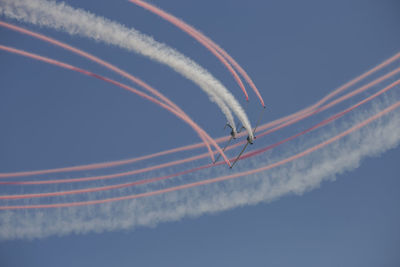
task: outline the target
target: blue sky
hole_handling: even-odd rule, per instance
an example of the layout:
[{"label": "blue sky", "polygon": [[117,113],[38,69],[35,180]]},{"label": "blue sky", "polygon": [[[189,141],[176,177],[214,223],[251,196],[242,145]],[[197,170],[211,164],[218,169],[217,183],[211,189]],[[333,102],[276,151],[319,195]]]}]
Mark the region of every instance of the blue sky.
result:
[{"label": "blue sky", "polygon": [[[338,176],[335,182],[326,182],[319,188],[300,196],[286,196],[270,203],[243,207],[197,218],[186,218],[176,222],[162,223],[153,228],[140,227],[134,230],[55,237],[29,241],[23,240],[0,242],[0,263],[5,266],[110,266],[158,266],[162,264],[169,266],[267,266],[399,266],[400,214],[396,205],[399,201],[398,161],[400,150],[396,148],[374,158],[365,159],[359,168]],[[343,83],[398,52],[399,3],[395,1],[343,1],[328,2],[312,1],[251,1],[245,4],[241,1],[153,1],[158,5],[196,27],[227,50],[247,71],[259,87],[268,107],[264,121],[275,119],[313,103]],[[159,108],[121,90],[79,75],[1,52],[0,57],[2,88],[0,92],[0,119],[3,129],[0,135],[0,168],[2,172],[56,167],[128,158],[198,141],[191,129]],[[213,136],[220,136],[225,121],[219,111],[196,86],[165,67],[142,57],[102,44],[46,29],[28,26],[100,56],[149,82],[176,102]],[[220,63],[202,47],[177,29],[145,11],[125,1],[76,1],[68,3],[135,28],[181,51],[208,69],[232,91],[238,99],[243,99],[240,90]],[[0,28],[2,43],[60,59],[102,73],[103,69],[61,50]],[[249,117],[256,118],[259,109],[254,94],[250,94],[252,101],[248,111]],[[148,131],[137,131],[142,127]]]}]

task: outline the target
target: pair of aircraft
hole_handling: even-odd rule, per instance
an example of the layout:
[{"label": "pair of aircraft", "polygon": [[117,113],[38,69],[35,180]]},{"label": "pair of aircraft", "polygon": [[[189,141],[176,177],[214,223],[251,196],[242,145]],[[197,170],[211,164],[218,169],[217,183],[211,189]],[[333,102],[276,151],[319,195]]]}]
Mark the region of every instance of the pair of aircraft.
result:
[{"label": "pair of aircraft", "polygon": [[[262,111],[255,127],[253,130],[253,136],[255,137],[251,137],[249,134],[247,137],[247,142],[230,167],[232,169],[233,167],[239,159],[241,155],[242,155],[249,144],[251,145],[254,143],[254,139],[256,139],[255,134],[257,128],[261,120],[265,107],[264,107]],[[237,134],[241,132],[241,130],[245,129],[243,126],[240,128],[238,132],[236,132],[232,126],[228,123],[227,123],[224,128],[229,127],[231,130],[230,134],[231,136],[224,148],[222,150],[223,153],[225,150],[229,145],[232,140],[237,138]],[[220,153],[215,160],[214,163],[216,163],[221,155]],[[238,126],[236,129],[239,128]]]}]

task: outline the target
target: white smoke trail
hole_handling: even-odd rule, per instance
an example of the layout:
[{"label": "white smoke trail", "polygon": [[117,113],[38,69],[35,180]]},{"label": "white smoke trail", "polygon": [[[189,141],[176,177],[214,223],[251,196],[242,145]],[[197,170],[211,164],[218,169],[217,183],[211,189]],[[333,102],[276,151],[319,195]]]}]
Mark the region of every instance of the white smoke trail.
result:
[{"label": "white smoke trail", "polygon": [[0,13],[10,18],[67,32],[73,35],[79,35],[110,44],[135,52],[167,65],[185,77],[193,81],[209,95],[211,101],[215,102],[220,108],[226,117],[231,126],[236,127],[230,109],[232,110],[249,133],[250,136],[253,136],[251,125],[243,109],[231,93],[215,78],[206,70],[190,59],[173,49],[164,44],[158,42],[150,37],[139,32],[134,29],[130,29],[120,24],[80,9],[75,9],[64,3],[57,3],[53,1],[39,0],[0,0]]},{"label": "white smoke trail", "polygon": [[[116,229],[129,229],[139,226],[148,226],[167,221],[171,221],[229,209],[239,206],[271,201],[286,194],[300,194],[317,187],[325,180],[332,179],[338,174],[358,167],[362,159],[368,156],[375,156],[399,145],[400,141],[400,113],[398,109],[376,121],[328,146],[283,166],[243,178],[208,185],[146,198],[84,207],[43,210],[13,211],[0,211],[0,239],[31,238],[39,238],[51,235],[63,235],[71,233],[82,233],[108,231]],[[377,113],[400,98],[392,96],[392,100],[377,101],[366,108],[357,110],[349,117],[344,118],[334,124],[311,135],[305,136],[298,142],[288,144],[277,153],[273,152],[263,154],[252,159],[241,162],[239,166],[247,169],[275,162],[290,154],[294,154],[331,137]],[[195,174],[204,178],[213,177],[210,173],[216,171],[212,169]],[[219,169],[225,173],[227,169]],[[120,194],[115,192],[111,194]]]}]

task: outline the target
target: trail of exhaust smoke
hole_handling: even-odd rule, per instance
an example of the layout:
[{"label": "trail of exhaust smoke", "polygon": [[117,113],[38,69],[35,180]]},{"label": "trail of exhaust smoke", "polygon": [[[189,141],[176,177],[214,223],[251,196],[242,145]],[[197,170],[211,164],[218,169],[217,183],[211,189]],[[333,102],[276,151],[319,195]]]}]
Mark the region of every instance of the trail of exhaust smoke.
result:
[{"label": "trail of exhaust smoke", "polygon": [[[288,116],[284,118],[291,118],[286,122],[282,118],[263,125],[259,126],[260,131],[266,129],[271,129],[257,135],[260,138],[295,123],[312,115],[316,114],[334,106],[345,100],[370,88],[400,72],[400,68],[398,68],[339,98],[325,105],[320,106],[334,96],[360,81],[364,78],[381,69],[394,61],[399,57],[399,53],[370,70],[345,84],[326,96],[316,104],[294,114],[300,114],[296,116]],[[101,163],[78,166],[62,168],[34,171],[11,173],[0,173],[0,178],[7,178],[34,175],[67,171],[76,171],[110,167],[137,162],[138,161],[148,159],[155,157],[197,148],[201,147],[201,144],[191,145],[164,151],[149,155],[131,159],[112,162]],[[120,173],[112,175],[77,178],[59,180],[37,181],[13,182],[2,182],[1,184],[41,184],[64,183],[86,181],[92,181],[98,179],[108,179],[141,173],[150,170],[147,168],[130,172]],[[168,167],[204,158],[207,154],[202,154],[197,156],[191,157],[184,160],[179,160],[159,165],[156,169]],[[229,150],[245,143],[245,140],[226,148]],[[227,137],[217,139],[217,142],[227,141]],[[308,110],[307,113],[302,111]]]},{"label": "trail of exhaust smoke", "polygon": [[[326,177],[358,165],[359,160],[365,156],[382,152],[397,145],[400,139],[398,131],[400,124],[399,115],[395,114],[390,120],[376,128],[368,127],[366,131],[356,138],[346,141],[342,144],[335,147],[330,153],[336,152],[335,157],[325,155],[321,152],[322,146],[315,151],[314,157],[319,160],[321,164],[307,164],[311,168],[300,167],[288,168],[285,176],[291,177],[279,183],[271,183],[268,174],[263,176],[264,183],[259,187],[240,195],[218,188],[207,188],[207,195],[199,195],[203,192],[198,186],[189,190],[170,192],[166,194],[155,195],[151,198],[145,198],[129,201],[106,204],[84,209],[79,208],[58,210],[54,212],[36,211],[32,213],[12,211],[0,213],[0,238],[5,239],[27,237],[41,237],[53,234],[63,234],[73,232],[97,231],[126,228],[139,225],[153,225],[161,221],[176,220],[184,216],[194,216],[210,212],[224,210],[240,205],[252,204],[257,202],[271,200],[290,192],[301,193],[316,186]],[[392,111],[399,106],[398,102],[391,106]],[[93,213],[94,209],[100,213]],[[108,220],[104,218],[112,218],[114,220]],[[114,218],[110,216],[112,214],[116,215]],[[213,195],[213,198],[206,198]]]},{"label": "trail of exhaust smoke", "polygon": [[[316,108],[309,108],[306,112],[300,111],[297,116],[293,117],[285,122],[279,119],[274,122],[280,122],[280,124],[271,129],[264,132],[258,134],[257,137],[258,138],[262,137],[274,132],[283,128],[291,125],[302,120],[326,110],[354,96],[361,93],[382,82],[392,77],[400,72],[400,68],[398,68],[362,86],[357,89],[346,94],[324,105],[320,106]],[[262,129],[260,130],[268,129],[268,124],[258,127]]]},{"label": "trail of exhaust smoke", "polygon": [[[352,111],[362,105],[370,101],[394,88],[400,84],[400,79],[399,79],[382,89],[352,106],[348,108],[343,111],[336,114],[327,119],[326,119],[312,127],[298,134],[284,140],[285,142],[292,140],[300,135],[302,135],[309,132],[314,130],[333,121],[342,116]],[[248,158],[264,152],[276,146],[281,144],[282,141],[273,145],[257,150],[248,153],[241,158],[243,159]]]},{"label": "trail of exhaust smoke", "polygon": [[67,69],[78,72],[82,74],[96,78],[112,84],[121,88],[127,90],[136,94],[156,104],[170,112],[179,118],[193,128],[195,132],[197,132],[199,136],[204,142],[206,144],[212,159],[214,160],[213,152],[207,142],[207,140],[215,146],[216,146],[217,150],[222,152],[221,148],[218,145],[202,128],[195,123],[186,115],[150,96],[142,92],[124,84],[120,83],[108,78],[102,76],[76,67],[65,63],[48,58],[44,57],[31,53],[6,46],[0,45],[0,49],[34,59],[50,64]]},{"label": "trail of exhaust smoke", "polygon": [[[386,113],[390,112],[399,106],[399,102],[389,108],[383,109],[387,104],[383,102],[379,104],[375,101],[372,109],[353,112],[351,123],[357,127],[364,127],[363,130],[352,128],[353,134],[348,130],[335,138],[342,138],[346,134],[350,134],[344,139],[332,140],[330,146],[325,140],[323,145],[316,150],[304,156],[304,149],[302,157],[287,163],[279,168],[274,168],[237,179],[228,179],[223,182],[189,188],[138,199],[112,202],[91,206],[55,209],[11,210],[0,212],[0,239],[42,238],[52,235],[64,235],[72,233],[80,233],[97,232],[125,229],[131,230],[139,226],[153,226],[161,222],[175,221],[185,217],[195,217],[205,214],[219,212],[240,206],[256,204],[262,202],[269,202],[289,193],[301,194],[319,186],[322,181],[334,178],[335,175],[358,167],[361,160],[368,156],[373,156],[395,147],[400,143],[400,112],[392,113],[370,125],[366,125]],[[276,159],[269,154],[262,154],[245,162],[250,166],[270,166]],[[338,129],[347,126],[350,120],[348,119],[334,126]],[[320,132],[317,136],[322,137],[327,133]],[[208,178],[207,171],[200,175]],[[296,146],[291,146],[290,150],[297,150]],[[368,115],[368,121],[363,120]]]},{"label": "trail of exhaust smoke", "polygon": [[[66,179],[59,179],[39,181],[29,181],[9,182],[11,181],[0,182],[0,184],[7,185],[35,185],[84,182],[119,178],[156,170],[163,168],[174,166],[205,158],[208,154],[199,154],[201,155],[194,156],[179,160],[177,160],[140,169],[112,174],[107,175],[93,176],[80,178],[78,177]],[[264,132],[258,134],[258,138],[264,137],[267,135],[308,117],[312,115],[327,109],[347,99],[351,96],[353,96],[357,93],[360,93],[400,72],[400,68],[397,69],[345,95],[321,107],[312,113],[305,114],[298,117]],[[313,127],[265,148],[261,149],[264,152],[289,141],[314,129]],[[167,178],[170,178],[183,175],[191,172],[220,165],[221,164],[212,164],[195,168],[188,171],[181,172],[174,175],[168,175]],[[230,146],[225,149],[227,151],[242,145],[248,141],[244,140]],[[376,97],[397,85],[396,83],[383,89],[372,97]],[[153,179],[149,179],[148,182],[132,183],[134,185],[163,180],[159,178],[155,178]],[[329,123],[331,119],[329,119],[324,121]],[[245,155],[240,158],[246,158],[246,153]],[[331,118],[336,118],[337,114]],[[371,95],[368,101],[372,99]],[[353,106],[352,110],[357,106]],[[257,150],[257,154],[261,151]],[[317,127],[323,126],[321,124]],[[360,102],[361,104],[366,102]]]},{"label": "trail of exhaust smoke", "polygon": [[[232,69],[231,64],[237,69],[251,87],[256,94],[259,100],[263,107],[266,107],[263,99],[257,88],[252,80],[249,76],[244,70],[229,54],[210,39],[197,30],[180,19],[165,11],[149,3],[139,0],[128,0],[131,2],[159,16],[165,20],[173,24],[183,31],[190,35],[204,46],[220,60],[223,65],[229,70],[238,84],[241,88],[246,97],[247,102],[248,100],[248,95],[246,90],[240,78],[234,69]],[[228,64],[227,59],[229,62]]]},{"label": "trail of exhaust smoke", "polygon": [[135,0],[129,0],[133,3],[144,8],[149,11],[153,12],[153,13],[158,15],[164,19],[172,23],[177,26],[185,32],[189,34],[209,50],[228,70],[232,75],[239,86],[243,92],[245,96],[247,102],[249,99],[248,94],[242,81],[239,76],[229,63],[210,43],[205,40],[200,36],[193,32],[184,25],[180,24],[178,19],[172,16],[164,11],[149,4],[141,1]]},{"label": "trail of exhaust smoke", "polygon": [[[211,184],[242,177],[252,175],[275,168],[301,158],[312,153],[317,151],[326,146],[344,137],[376,120],[386,114],[400,107],[400,100],[376,114],[339,134],[312,147],[294,155],[274,163],[259,168],[224,176],[203,180],[196,182],[181,185],[153,191],[132,195],[86,201],[64,203],[46,204],[26,205],[4,206],[0,206],[0,210],[38,209],[61,208],[72,207],[76,207],[92,205],[108,203],[117,201],[139,199],[182,190]],[[400,135],[398,135],[396,142],[400,139]]]},{"label": "trail of exhaust smoke", "polygon": [[215,102],[220,108],[226,117],[231,126],[235,128],[235,123],[229,108],[233,111],[247,131],[249,136],[253,139],[252,127],[244,111],[238,102],[230,92],[215,78],[206,70],[190,59],[173,49],[133,29],[129,29],[120,24],[95,15],[80,9],[75,9],[63,3],[57,3],[52,1],[40,0],[0,0],[0,13],[8,17],[22,21],[67,32],[74,35],[79,35],[110,44],[138,53],[170,67],[199,86],[203,91],[209,95],[211,101]]},{"label": "trail of exhaust smoke", "polygon": [[[6,195],[0,196],[0,200],[23,199],[60,196],[76,194],[89,193],[129,187],[146,184],[172,178],[197,171],[209,168],[215,165],[212,164],[201,166],[189,170],[165,176],[141,180],[133,182],[99,187],[94,187],[83,189],[74,190],[43,193],[12,195]],[[392,89],[400,84],[400,80],[397,80],[374,94],[364,99],[350,107],[324,120],[309,128],[294,135],[269,146],[253,151],[248,152],[241,157],[240,160],[256,156],[267,151],[277,147],[282,144],[286,143],[298,137],[308,133],[326,125],[343,116],[364,104],[371,101],[381,95]],[[89,181],[114,178],[123,176],[124,173],[93,177],[87,177],[79,179],[67,179],[70,181]],[[31,181],[25,182],[13,182],[9,183],[5,182],[0,182],[0,184],[18,185],[39,184],[49,184],[48,181]],[[147,171],[151,171],[160,169],[160,165],[154,165],[145,169]],[[130,171],[130,174],[140,173],[140,170]],[[182,164],[188,160],[180,160]],[[62,183],[66,182],[63,180],[57,180]],[[50,183],[57,183],[53,179]],[[168,163],[162,165],[172,166]]]},{"label": "trail of exhaust smoke", "polygon": [[366,78],[372,74],[386,67],[394,62],[400,58],[400,52],[381,63],[366,72],[351,80],[336,89],[314,104],[304,109],[297,112],[281,118],[270,123],[265,124],[259,127],[258,127],[260,131],[265,129],[269,127],[273,124],[274,125],[285,122],[302,115],[307,114],[317,109],[329,100],[348,89],[352,86]]},{"label": "trail of exhaust smoke", "polygon": [[[38,33],[33,32],[23,28],[1,21],[0,22],[0,26],[25,34],[49,43],[57,46],[67,50],[92,61],[108,69],[113,71],[137,84],[156,96],[182,114],[187,118],[192,121],[188,115],[174,103],[162,94],[152,87],[143,81],[132,75],[107,62],[99,58],[81,50],[56,40]],[[214,140],[209,140],[209,137],[205,136],[206,140],[213,144],[218,151],[222,151],[220,147],[216,144]],[[214,162],[214,157],[212,152],[206,141],[206,145],[209,151],[210,156]],[[223,154],[224,161],[230,166],[230,163],[227,159],[226,155]]]}]

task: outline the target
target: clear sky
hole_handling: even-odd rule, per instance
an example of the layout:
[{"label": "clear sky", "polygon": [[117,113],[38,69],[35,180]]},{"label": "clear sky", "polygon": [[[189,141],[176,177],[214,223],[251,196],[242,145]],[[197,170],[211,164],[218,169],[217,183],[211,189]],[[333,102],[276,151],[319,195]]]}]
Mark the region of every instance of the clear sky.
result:
[{"label": "clear sky", "polygon": [[[364,159],[358,169],[338,175],[336,181],[322,183],[321,187],[300,196],[285,196],[272,202],[238,208],[214,214],[130,230],[51,237],[35,240],[0,241],[0,266],[297,266],[400,266],[400,256],[399,167],[400,149],[395,148],[377,157]],[[224,48],[242,65],[255,81],[265,99],[268,109],[264,118],[265,122],[290,113],[313,103],[340,85],[399,51],[400,2],[395,0],[277,1],[171,1],[151,1],[196,27]],[[89,78],[0,51],[1,91],[0,96],[0,172],[49,168],[133,157],[199,141],[191,129],[163,110],[129,93]],[[140,56],[89,40],[28,25],[30,29],[39,31],[100,56],[129,71],[153,85],[177,103],[213,136],[220,136],[225,122],[221,113],[197,87],[169,69]],[[238,99],[244,100],[241,93],[229,74],[212,55],[192,39],[159,18],[125,1],[94,1],[70,0],[69,4],[133,27],[181,51],[208,69],[230,89]],[[52,57],[102,73],[103,69],[62,50],[7,30],[0,29],[1,43]],[[256,96],[250,92],[251,104],[248,115],[257,117]]]}]

